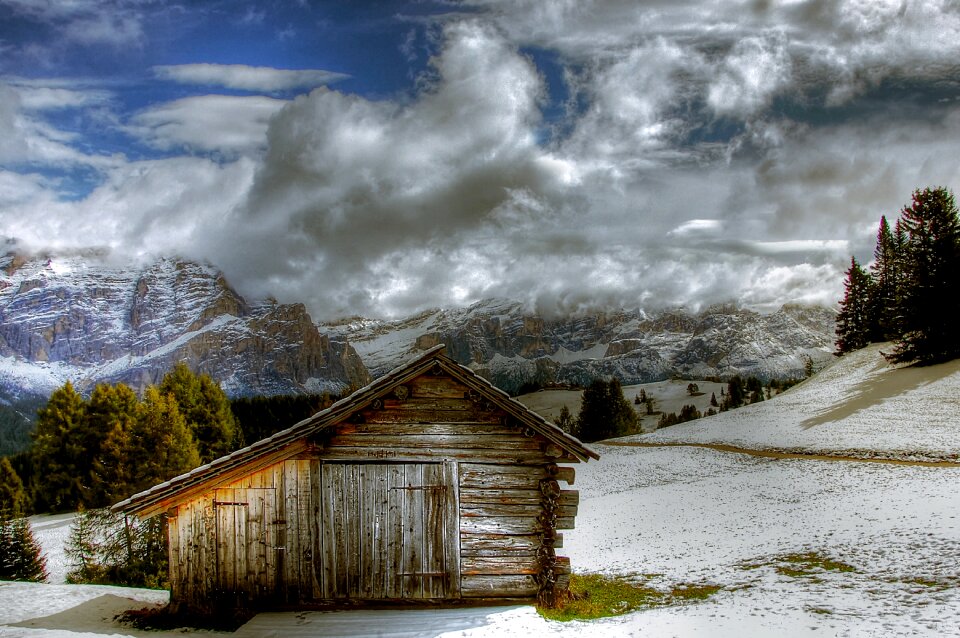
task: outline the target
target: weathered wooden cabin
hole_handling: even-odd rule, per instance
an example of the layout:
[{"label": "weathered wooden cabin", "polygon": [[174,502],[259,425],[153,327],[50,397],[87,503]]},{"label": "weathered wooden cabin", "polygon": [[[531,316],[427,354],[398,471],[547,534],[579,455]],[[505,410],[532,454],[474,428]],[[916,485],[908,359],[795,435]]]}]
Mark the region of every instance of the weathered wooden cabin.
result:
[{"label": "weathered wooden cabin", "polygon": [[560,530],[573,528],[579,493],[561,488],[560,482],[574,483],[574,468],[564,465],[599,457],[592,450],[445,355],[439,345],[323,411],[283,431],[118,503],[113,509],[146,518],[162,515],[168,518],[171,600],[175,606],[201,611],[227,606],[269,608],[397,602],[444,603],[549,599],[569,583],[570,560],[555,553],[562,544]]}]

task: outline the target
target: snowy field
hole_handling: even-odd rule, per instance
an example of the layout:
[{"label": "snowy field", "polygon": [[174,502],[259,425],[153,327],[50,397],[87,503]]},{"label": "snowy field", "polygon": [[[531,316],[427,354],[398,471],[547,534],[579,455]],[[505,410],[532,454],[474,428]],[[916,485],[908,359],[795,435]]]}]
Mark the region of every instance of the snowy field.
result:
[{"label": "snowy field", "polygon": [[841,358],[812,378],[767,402],[752,405],[707,418],[670,427],[641,437],[644,442],[686,442],[719,443],[754,449],[776,449],[871,457],[957,460],[960,456],[960,360],[934,366],[896,369],[887,365],[880,352],[893,350],[891,343],[869,347]]},{"label": "snowy field", "polygon": [[[498,637],[503,636],[618,636],[751,638],[773,636],[960,636],[960,468],[761,458],[694,447],[625,447],[597,444],[601,460],[576,466],[581,500],[576,529],[565,532],[564,553],[571,556],[574,569],[635,577],[665,589],[681,583],[714,584],[724,587],[707,601],[653,609],[597,621],[562,623],[542,620],[530,606],[463,610],[262,614],[234,634],[239,638],[349,635]],[[820,375],[772,401],[638,438],[642,441],[713,442],[743,446],[902,457],[953,458],[959,449],[960,363],[915,370],[891,370],[880,364],[875,349],[842,359]],[[0,637],[74,638],[100,635],[166,637],[164,632],[135,632],[111,622],[117,610],[165,601],[165,592],[102,587],[0,583]],[[67,519],[35,519],[38,535],[55,562],[61,562]]]}]

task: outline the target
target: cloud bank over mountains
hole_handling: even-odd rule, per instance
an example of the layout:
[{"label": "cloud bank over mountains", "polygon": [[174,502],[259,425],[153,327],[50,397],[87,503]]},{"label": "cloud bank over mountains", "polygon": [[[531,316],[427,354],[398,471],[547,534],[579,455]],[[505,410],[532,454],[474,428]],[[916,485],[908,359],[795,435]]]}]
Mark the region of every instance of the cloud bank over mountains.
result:
[{"label": "cloud bank over mountains", "polygon": [[[412,17],[401,12],[381,17],[397,29],[396,59],[411,63],[409,85],[400,92],[350,88],[364,76],[353,69],[282,69],[263,64],[223,64],[205,60],[145,66],[147,81],[182,88],[168,99],[125,99],[124,78],[57,77],[61,42],[16,40],[14,59],[33,55],[54,65],[42,76],[6,73],[0,82],[0,223],[25,249],[103,247],[130,257],[175,253],[216,262],[243,293],[305,301],[316,318],[396,315],[493,296],[521,299],[544,312],[566,312],[593,306],[700,306],[733,298],[763,310],[791,301],[835,303],[850,253],[869,261],[879,216],[895,216],[917,186],[960,187],[960,7],[950,2],[807,1],[783,2],[503,2],[471,0]],[[22,0],[0,6],[66,34],[80,21],[107,20],[90,4],[72,14]],[[121,3],[117,18],[147,39],[169,37],[144,13],[161,7]]]}]

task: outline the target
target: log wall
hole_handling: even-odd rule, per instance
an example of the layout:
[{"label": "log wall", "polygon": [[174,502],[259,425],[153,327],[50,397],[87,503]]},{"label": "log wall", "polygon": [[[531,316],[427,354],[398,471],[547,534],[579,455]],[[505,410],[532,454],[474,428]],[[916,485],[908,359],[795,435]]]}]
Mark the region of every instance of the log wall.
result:
[{"label": "log wall", "polygon": [[381,398],[343,423],[331,427],[295,456],[211,489],[169,511],[171,600],[199,609],[225,605],[299,605],[362,600],[446,601],[465,599],[528,599],[551,594],[569,579],[569,562],[555,554],[563,539],[558,530],[573,528],[579,495],[574,491],[560,489],[559,481],[573,482],[573,469],[556,464],[576,459],[557,453],[556,447],[513,421],[506,414],[450,377],[424,375]]}]

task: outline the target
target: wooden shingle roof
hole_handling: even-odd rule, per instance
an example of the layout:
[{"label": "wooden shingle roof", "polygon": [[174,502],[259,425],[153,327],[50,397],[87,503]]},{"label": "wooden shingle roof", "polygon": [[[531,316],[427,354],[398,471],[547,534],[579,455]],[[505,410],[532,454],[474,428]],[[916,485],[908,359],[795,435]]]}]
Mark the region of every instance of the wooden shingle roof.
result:
[{"label": "wooden shingle roof", "polygon": [[273,435],[132,496],[114,505],[111,509],[147,518],[156,515],[204,490],[206,485],[216,479],[228,480],[265,467],[306,449],[308,439],[325,428],[343,421],[375,400],[388,394],[395,388],[429,371],[436,366],[471,389],[518,421],[574,457],[583,461],[600,458],[598,454],[548,420],[530,410],[485,379],[445,355],[443,344],[430,349],[320,412]]}]

